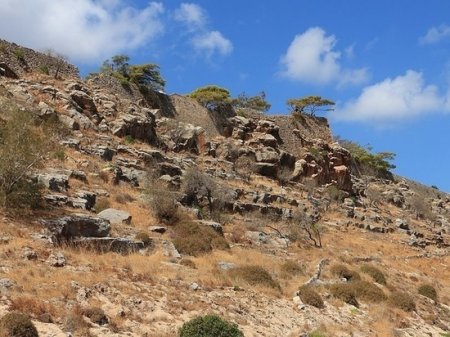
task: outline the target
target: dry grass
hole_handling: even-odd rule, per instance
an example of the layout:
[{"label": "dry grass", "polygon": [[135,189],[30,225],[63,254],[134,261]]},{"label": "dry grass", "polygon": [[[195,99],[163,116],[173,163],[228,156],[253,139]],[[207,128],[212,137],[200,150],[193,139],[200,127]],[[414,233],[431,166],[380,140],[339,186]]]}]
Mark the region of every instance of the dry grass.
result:
[{"label": "dry grass", "polygon": [[247,266],[242,266],[231,269],[228,274],[229,274],[235,285],[239,285],[243,283],[250,286],[254,286],[261,285],[262,286],[280,290],[281,292],[281,286],[277,281],[273,279],[271,275],[267,270],[260,266],[256,265],[245,265]]}]

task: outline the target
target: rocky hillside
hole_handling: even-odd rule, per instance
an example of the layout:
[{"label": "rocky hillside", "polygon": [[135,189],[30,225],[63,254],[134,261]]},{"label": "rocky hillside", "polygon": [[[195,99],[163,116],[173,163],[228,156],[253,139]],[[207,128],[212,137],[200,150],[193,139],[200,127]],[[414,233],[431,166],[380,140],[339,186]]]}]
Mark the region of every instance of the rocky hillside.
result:
[{"label": "rocky hillside", "polygon": [[17,180],[25,186],[42,186],[38,193],[19,189],[17,195],[42,196],[42,201],[35,204],[13,197],[4,183],[17,158],[0,160],[3,205],[0,223],[0,316],[17,310],[30,316],[40,336],[177,336],[179,327],[194,317],[210,312],[237,324],[245,336],[450,336],[450,322],[449,195],[399,177],[388,180],[357,174],[351,153],[333,141],[327,120],[310,116],[269,116],[253,111],[209,111],[186,96],[141,90],[107,75],[95,75],[86,80],[79,79],[76,68],[64,63],[55,76],[59,60],[0,40],[0,106],[2,159],[9,153],[22,154],[26,146],[9,149],[8,128],[23,111],[32,117],[31,129],[47,142],[43,157],[29,164]]}]

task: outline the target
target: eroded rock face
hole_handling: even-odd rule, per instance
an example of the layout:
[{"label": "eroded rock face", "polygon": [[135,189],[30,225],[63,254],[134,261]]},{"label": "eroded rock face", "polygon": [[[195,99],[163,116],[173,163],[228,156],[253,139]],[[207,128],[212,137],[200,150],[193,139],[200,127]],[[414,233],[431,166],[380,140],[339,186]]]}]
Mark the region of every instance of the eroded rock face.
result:
[{"label": "eroded rock face", "polygon": [[71,240],[78,237],[108,237],[111,228],[109,221],[101,218],[88,216],[86,215],[80,214],[76,215],[66,216],[58,219],[46,220],[42,221],[43,225],[48,229],[56,240],[59,241]]},{"label": "eroded rock face", "polygon": [[148,143],[154,143],[156,139],[155,125],[153,116],[143,113],[134,115],[130,114],[121,114],[112,124],[112,133],[117,136],[120,137],[130,136],[134,139],[141,140]]}]

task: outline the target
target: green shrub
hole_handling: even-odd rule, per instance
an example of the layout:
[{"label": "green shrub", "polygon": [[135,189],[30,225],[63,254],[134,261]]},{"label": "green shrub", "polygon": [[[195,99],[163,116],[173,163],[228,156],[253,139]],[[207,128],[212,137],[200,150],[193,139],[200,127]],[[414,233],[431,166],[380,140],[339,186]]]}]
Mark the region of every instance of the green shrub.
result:
[{"label": "green shrub", "polygon": [[335,265],[334,264],[331,268],[332,273],[340,278],[344,278],[348,281],[353,281],[360,280],[361,278],[359,274],[355,271],[348,269],[345,265],[339,264]]},{"label": "green shrub", "polygon": [[337,203],[342,203],[345,197],[346,197],[346,193],[338,188],[337,186],[331,185],[326,188],[326,192],[329,196],[331,200]]},{"label": "green shrub", "polygon": [[371,265],[368,265],[368,264],[361,267],[361,271],[370,275],[373,280],[378,283],[384,285],[386,285],[386,279],[384,273],[379,269]]},{"label": "green shrub", "polygon": [[241,280],[253,286],[260,285],[275,289],[281,290],[280,284],[276,280],[275,281],[267,270],[260,266],[252,265],[242,266],[234,268],[229,271],[230,276],[237,281]]},{"label": "green shrub", "polygon": [[423,284],[419,286],[418,291],[419,294],[427,297],[437,302],[438,298],[436,289],[431,285],[427,284]]},{"label": "green shrub", "polygon": [[408,312],[413,311],[414,311],[416,307],[413,299],[409,294],[402,292],[398,291],[394,291],[389,298],[389,303],[394,306]]},{"label": "green shrub", "polygon": [[312,331],[309,335],[309,337],[327,337],[326,334],[325,335],[322,331],[318,330],[316,330]]},{"label": "green shrub", "polygon": [[3,316],[0,320],[0,336],[5,337],[38,337],[38,333],[34,325],[28,316],[22,313],[18,312],[12,312]]},{"label": "green shrub", "polygon": [[241,332],[236,324],[229,322],[215,315],[205,315],[207,316],[198,317],[191,320],[183,324],[179,331],[179,337],[244,337],[244,334]]},{"label": "green shrub", "polygon": [[280,273],[286,277],[296,276],[304,274],[304,269],[301,265],[296,262],[291,260],[286,260],[280,267]]},{"label": "green shrub", "polygon": [[194,223],[187,222],[185,223],[180,223],[174,227],[174,235],[173,244],[180,253],[195,256],[209,252],[214,249],[218,249],[222,250],[229,249],[229,246],[225,239],[208,226],[204,226]]},{"label": "green shrub", "polygon": [[44,64],[45,65],[41,65],[39,68],[39,70],[43,73],[47,75],[49,75],[50,72],[49,69],[48,65]]},{"label": "green shrub", "polygon": [[14,48],[13,53],[17,58],[20,62],[25,62],[25,56],[23,50],[19,49],[15,49]]},{"label": "green shrub", "polygon": [[308,286],[303,286],[299,288],[298,294],[303,303],[319,308],[324,308],[324,303],[319,293],[316,292],[312,287]]},{"label": "green shrub", "polygon": [[58,149],[52,153],[52,157],[55,159],[60,160],[58,161],[64,162],[66,158],[66,155],[64,149]]}]

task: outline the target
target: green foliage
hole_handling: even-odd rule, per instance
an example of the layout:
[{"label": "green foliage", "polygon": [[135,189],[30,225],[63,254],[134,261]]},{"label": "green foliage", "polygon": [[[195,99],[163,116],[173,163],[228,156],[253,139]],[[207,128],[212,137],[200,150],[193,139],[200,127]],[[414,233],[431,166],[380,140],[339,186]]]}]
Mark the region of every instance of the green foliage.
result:
[{"label": "green foliage", "polygon": [[361,270],[362,272],[367,274],[370,275],[373,280],[377,283],[384,285],[386,285],[386,279],[384,273],[379,269],[374,266],[367,264],[363,266],[362,265]]},{"label": "green foliage", "polygon": [[328,194],[332,201],[336,202],[337,203],[342,203],[346,195],[346,193],[338,188],[338,187],[334,185],[331,185],[326,188],[326,193]]},{"label": "green foliage", "polygon": [[11,113],[7,114],[5,122],[0,124],[0,205],[4,206],[20,208],[21,207],[34,207],[38,205],[40,187],[28,178],[31,171],[41,165],[50,148],[50,141],[42,131],[42,129],[35,126],[36,122],[30,112],[18,109],[12,109]]},{"label": "green foliage", "polygon": [[133,144],[137,141],[130,135],[126,135],[124,138],[125,143],[128,144]]},{"label": "green foliage", "polygon": [[408,312],[413,311],[414,311],[416,307],[413,299],[409,294],[402,292],[398,291],[394,291],[389,298],[389,303],[394,306]]},{"label": "green foliage", "polygon": [[228,90],[215,85],[209,85],[207,86],[201,87],[189,94],[187,96],[196,100],[207,109],[212,110],[220,106],[225,104],[230,103],[230,94]]},{"label": "green foliage", "polygon": [[319,293],[318,293],[310,286],[303,286],[299,288],[298,294],[303,303],[319,308],[324,308],[324,303]]},{"label": "green foliage", "polygon": [[21,63],[25,62],[25,56],[23,50],[19,49],[15,49],[14,48],[13,53]]},{"label": "green foliage", "polygon": [[205,315],[207,316],[197,317],[183,324],[179,331],[179,337],[244,337],[244,334],[241,332],[236,324],[229,322],[215,315]]},{"label": "green foliage", "polygon": [[323,98],[320,96],[307,96],[302,98],[288,99],[286,104],[290,107],[294,114],[306,113],[313,116],[316,112],[329,111],[334,109],[332,107],[336,104],[333,101]]},{"label": "green foliage", "polygon": [[38,337],[38,333],[36,328],[28,316],[22,313],[16,312],[12,312],[3,316],[0,320],[0,336],[5,337]]},{"label": "green foliage", "polygon": [[159,66],[151,63],[139,65],[129,65],[130,58],[126,55],[116,55],[104,62],[100,70],[101,72],[110,74],[119,80],[123,86],[127,87],[131,83],[135,83],[139,88],[147,90],[163,90],[166,82],[161,75]]},{"label": "green foliage", "polygon": [[178,224],[174,227],[174,236],[173,243],[176,248],[181,254],[185,254],[193,256],[196,256],[210,252],[214,249],[220,249],[222,250],[229,249],[229,246],[225,239],[208,226],[202,226],[195,223],[186,222]]},{"label": "green foliage", "polygon": [[342,139],[338,139],[339,144],[350,152],[352,156],[359,168],[362,174],[379,176],[383,176],[392,169],[394,169],[396,166],[390,163],[395,159],[395,154],[390,152],[386,152],[372,153],[372,147],[369,145],[364,147],[354,142]]},{"label": "green foliage", "polygon": [[48,65],[44,64],[45,65],[41,65],[39,68],[39,70],[43,73],[47,75],[49,75],[50,71]]},{"label": "green foliage", "polygon": [[230,276],[237,282],[242,281],[252,286],[261,285],[270,288],[281,290],[280,284],[276,280],[275,281],[267,270],[260,266],[254,265],[247,265],[234,268],[229,271]]},{"label": "green foliage", "polygon": [[327,337],[326,334],[325,335],[322,331],[318,330],[316,330],[312,331],[309,335],[309,337]]},{"label": "green foliage", "polygon": [[63,148],[61,148],[56,150],[52,153],[52,157],[62,162],[64,162],[66,158],[65,152]]},{"label": "green foliage", "polygon": [[427,284],[423,284],[419,286],[418,291],[419,294],[427,297],[437,302],[438,298],[436,289],[431,285]]},{"label": "green foliage", "polygon": [[249,96],[244,92],[239,94],[237,98],[232,99],[231,103],[235,109],[240,109],[247,108],[265,112],[269,110],[272,105],[266,101],[266,95],[263,90],[259,95],[253,96]]}]

